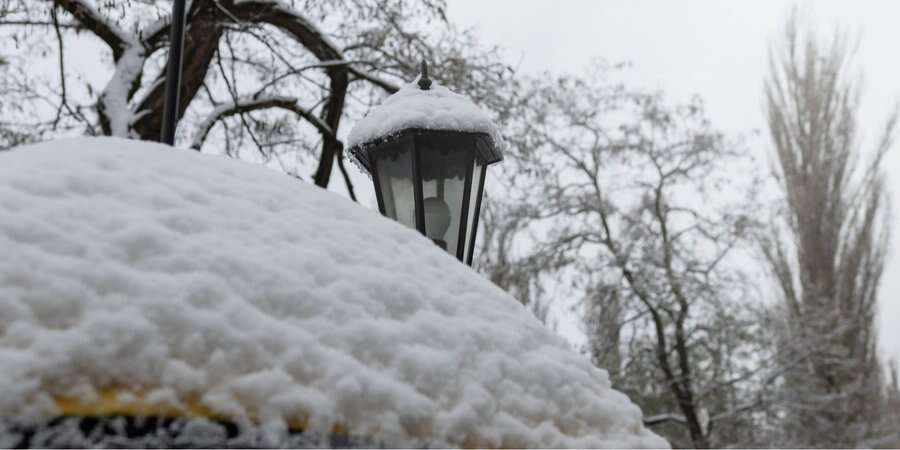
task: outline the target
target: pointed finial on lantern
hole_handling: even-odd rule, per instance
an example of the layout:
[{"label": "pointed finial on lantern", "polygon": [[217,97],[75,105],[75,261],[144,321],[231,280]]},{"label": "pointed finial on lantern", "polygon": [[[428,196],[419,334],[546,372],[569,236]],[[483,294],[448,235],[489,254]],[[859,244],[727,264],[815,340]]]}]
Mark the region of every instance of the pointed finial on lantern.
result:
[{"label": "pointed finial on lantern", "polygon": [[428,76],[428,69],[427,64],[424,59],[421,63],[421,73],[419,78],[418,85],[421,90],[429,90],[432,83]]}]

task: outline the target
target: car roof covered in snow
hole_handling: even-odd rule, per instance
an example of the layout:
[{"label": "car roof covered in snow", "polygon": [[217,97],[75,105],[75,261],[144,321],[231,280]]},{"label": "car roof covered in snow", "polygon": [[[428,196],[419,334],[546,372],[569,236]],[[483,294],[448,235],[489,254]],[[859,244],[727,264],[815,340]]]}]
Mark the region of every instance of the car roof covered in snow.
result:
[{"label": "car roof covered in snow", "polygon": [[666,442],[642,426],[642,413],[627,397],[611,388],[608,376],[531,316],[517,301],[415,232],[341,197],[276,172],[223,157],[208,156],[151,143],[107,138],[82,138],[43,143],[0,153],[0,368],[0,416],[45,417],[60,413],[60,397],[90,404],[115,389],[122,404],[139,399],[189,413],[200,408],[239,423],[249,421],[286,426],[299,421],[312,430],[344,429],[397,446],[582,447],[662,447]]}]

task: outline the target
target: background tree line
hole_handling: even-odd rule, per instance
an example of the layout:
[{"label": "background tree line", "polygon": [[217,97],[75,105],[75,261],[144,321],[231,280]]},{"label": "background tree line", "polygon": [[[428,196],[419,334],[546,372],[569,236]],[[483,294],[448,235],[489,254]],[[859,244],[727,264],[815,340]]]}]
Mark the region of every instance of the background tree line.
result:
[{"label": "background tree line", "polygon": [[847,447],[900,445],[896,361],[883,361],[876,349],[875,313],[890,235],[891,219],[881,164],[895,137],[896,111],[887,119],[873,149],[862,148],[859,121],[860,82],[852,64],[853,46],[845,34],[818,37],[795,10],[770,48],[769,74],[763,83],[770,144],[755,150],[743,138],[724,136],[713,127],[699,98],[685,104],[669,104],[660,93],[647,92],[613,80],[622,67],[597,64],[584,76],[529,79],[508,134],[515,157],[505,167],[504,195],[492,197],[480,267],[498,284],[510,290],[544,319],[548,302],[575,298],[587,337],[584,351],[645,410],[645,421],[679,447]]},{"label": "background tree line", "polygon": [[[356,193],[345,162],[342,139],[354,121],[416,74],[418,60],[428,59],[439,82],[469,96],[494,114],[508,141],[505,164],[497,168],[483,214],[478,270],[521,300],[539,319],[549,322],[551,306],[575,307],[586,335],[583,352],[611,375],[614,384],[642,407],[646,422],[678,447],[805,447],[900,446],[900,393],[896,366],[877,354],[874,318],[891,226],[881,163],[895,136],[896,113],[889,117],[875,149],[862,148],[858,122],[859,84],[852,65],[853,45],[840,33],[825,40],[802,27],[796,12],[772,45],[765,95],[769,145],[718,132],[699,98],[680,104],[622,81],[629,67],[595,61],[584,74],[525,77],[503,62],[498,52],[449,22],[441,0],[241,0],[193,0],[189,9],[177,145],[263,164],[328,189],[334,176],[350,198]],[[0,149],[65,135],[82,134],[158,140],[171,3],[136,0],[0,0]],[[103,50],[77,68],[67,63],[66,54],[86,48]]]}]

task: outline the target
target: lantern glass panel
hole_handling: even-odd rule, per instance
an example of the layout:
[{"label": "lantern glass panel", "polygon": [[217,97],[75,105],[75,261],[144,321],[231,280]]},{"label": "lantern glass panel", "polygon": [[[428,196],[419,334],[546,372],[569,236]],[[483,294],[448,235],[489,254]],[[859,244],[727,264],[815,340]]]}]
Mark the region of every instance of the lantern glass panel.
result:
[{"label": "lantern glass panel", "polygon": [[484,175],[484,166],[476,159],[472,174],[472,181],[470,193],[470,198],[468,204],[468,210],[466,230],[466,236],[464,252],[464,262],[470,261],[470,254],[473,250],[472,240],[475,239],[475,229],[477,226],[476,220],[478,201],[481,194],[481,180]]},{"label": "lantern glass panel", "polygon": [[416,229],[415,208],[415,193],[413,177],[411,142],[404,140],[399,142],[397,147],[381,152],[376,160],[376,166],[384,208],[383,212],[386,216],[412,228]]},{"label": "lantern glass panel", "polygon": [[434,148],[426,144],[419,149],[419,169],[422,179],[422,194],[424,215],[425,234],[438,245],[456,256],[459,242],[460,222],[466,177],[466,168],[469,158],[469,153],[461,149]]}]

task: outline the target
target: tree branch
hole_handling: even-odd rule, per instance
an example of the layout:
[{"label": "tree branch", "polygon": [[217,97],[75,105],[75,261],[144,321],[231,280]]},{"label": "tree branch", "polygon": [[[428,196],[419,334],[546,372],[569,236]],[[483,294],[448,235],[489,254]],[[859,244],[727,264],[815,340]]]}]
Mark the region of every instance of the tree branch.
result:
[{"label": "tree branch", "polygon": [[[228,8],[234,17],[243,20],[266,23],[274,26],[293,37],[321,61],[344,60],[342,52],[324,33],[298,12],[278,1],[264,0],[252,0],[241,2]],[[337,132],[342,115],[349,79],[347,65],[332,65],[325,68],[330,80],[328,97],[321,118],[333,132]],[[343,148],[336,139],[324,139],[318,167],[313,177],[315,184],[321,187],[327,187],[335,158],[339,158]]]},{"label": "tree branch", "polygon": [[399,86],[381,78],[371,73],[352,66],[349,69],[351,73],[359,79],[363,79],[370,82],[386,91],[387,93],[392,94],[399,90]]},{"label": "tree branch", "polygon": [[[276,108],[293,112],[306,120],[318,130],[325,140],[338,140],[327,124],[309,110],[303,108],[297,103],[297,99],[283,96],[259,97],[254,97],[242,99],[219,106],[200,124],[191,145],[192,149],[199,150],[213,126],[218,122],[230,116],[260,110]],[[343,147],[339,140],[338,145]]]},{"label": "tree branch", "polygon": [[661,424],[666,422],[673,421],[681,424],[685,424],[686,420],[684,416],[679,414],[671,413],[664,413],[646,417],[642,420],[645,426],[653,426]]},{"label": "tree branch", "polygon": [[132,40],[130,35],[109,21],[104,17],[94,8],[83,0],[54,0],[55,5],[59,6],[71,14],[79,23],[99,37],[112,49],[114,60],[118,60],[121,57],[127,46]]}]

